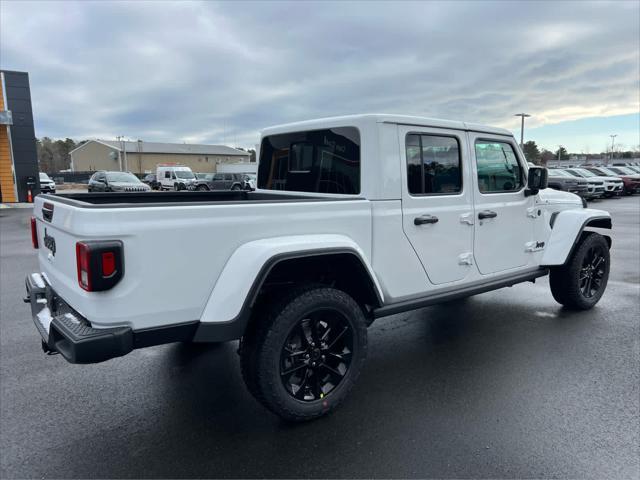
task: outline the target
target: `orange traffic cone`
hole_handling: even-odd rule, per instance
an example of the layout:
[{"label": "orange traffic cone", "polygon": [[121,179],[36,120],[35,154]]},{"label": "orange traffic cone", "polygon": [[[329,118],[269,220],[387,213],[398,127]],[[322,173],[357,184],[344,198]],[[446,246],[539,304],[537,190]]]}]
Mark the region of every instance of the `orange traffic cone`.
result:
[{"label": "orange traffic cone", "polygon": [[27,194],[27,201],[28,203],[32,203],[33,201],[31,189],[29,187]]}]

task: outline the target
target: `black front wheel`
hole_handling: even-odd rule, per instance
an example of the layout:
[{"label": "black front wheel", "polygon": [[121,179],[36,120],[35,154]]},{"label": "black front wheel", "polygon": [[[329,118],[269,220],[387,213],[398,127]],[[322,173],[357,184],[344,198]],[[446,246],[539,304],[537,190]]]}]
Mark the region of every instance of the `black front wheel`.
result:
[{"label": "black front wheel", "polygon": [[266,318],[256,318],[241,342],[241,365],[244,378],[249,390],[265,407],[285,419],[295,421],[311,420],[329,413],[343,402],[353,386],[365,361],[367,349],[366,320],[361,309],[353,299],[344,292],[333,288],[311,287],[296,292],[267,308]]},{"label": "black front wheel", "polygon": [[550,283],[552,294],[557,301],[568,308],[579,310],[586,310],[591,308],[600,300],[607,286],[610,267],[610,255],[608,242],[603,236],[590,231],[577,246],[565,265],[552,268],[550,272]]}]

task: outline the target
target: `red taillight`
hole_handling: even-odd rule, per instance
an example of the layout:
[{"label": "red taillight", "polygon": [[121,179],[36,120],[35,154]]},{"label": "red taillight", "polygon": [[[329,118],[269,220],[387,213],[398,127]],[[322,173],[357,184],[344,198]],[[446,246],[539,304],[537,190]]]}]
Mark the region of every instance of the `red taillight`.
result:
[{"label": "red taillight", "polygon": [[103,252],[102,255],[102,273],[103,277],[109,277],[113,275],[116,271],[115,258],[115,254],[112,252]]},{"label": "red taillight", "polygon": [[34,249],[38,249],[39,248],[37,232],[37,222],[36,218],[32,216],[31,219],[31,232],[32,244]]},{"label": "red taillight", "polygon": [[110,289],[120,281],[124,274],[123,242],[116,240],[107,240],[105,241],[85,241],[76,243],[77,276],[80,287],[89,292],[104,291]]},{"label": "red taillight", "polygon": [[79,284],[85,291],[91,291],[91,266],[90,247],[85,243],[79,241],[76,245],[77,274]]}]

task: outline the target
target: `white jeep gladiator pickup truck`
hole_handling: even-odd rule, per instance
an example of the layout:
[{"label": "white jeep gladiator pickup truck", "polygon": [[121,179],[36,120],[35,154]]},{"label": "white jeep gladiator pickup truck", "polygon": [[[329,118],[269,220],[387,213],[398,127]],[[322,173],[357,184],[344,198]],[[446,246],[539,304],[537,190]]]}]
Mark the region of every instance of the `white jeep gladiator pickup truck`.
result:
[{"label": "white jeep gladiator pickup truck", "polygon": [[362,369],[367,353],[367,328],[374,319],[521,283],[549,274],[552,296],[568,309],[589,309],[597,303],[606,288],[609,272],[611,239],[592,230],[612,228],[609,213],[588,208],[577,195],[546,189],[547,169],[528,166],[516,141],[508,130],[461,122],[392,115],[355,115],[309,121],[269,128],[262,132],[256,191],[68,194],[36,196],[32,226],[32,242],[38,250],[40,271],[26,277],[27,298],[46,353],[59,353],[71,363],[96,363],[127,354],[133,349],[172,342],[220,342],[239,339],[242,372],[249,391],[267,408],[288,420],[307,420],[329,413],[345,399]]}]

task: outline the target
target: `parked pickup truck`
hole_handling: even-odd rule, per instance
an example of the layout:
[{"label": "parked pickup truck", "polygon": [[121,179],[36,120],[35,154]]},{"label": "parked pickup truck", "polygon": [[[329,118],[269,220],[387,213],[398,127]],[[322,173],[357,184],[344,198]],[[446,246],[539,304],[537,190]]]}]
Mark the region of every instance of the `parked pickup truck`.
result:
[{"label": "parked pickup truck", "polygon": [[568,309],[591,309],[605,292],[610,268],[610,237],[592,230],[612,228],[608,212],[586,208],[576,194],[546,189],[547,169],[528,166],[518,144],[507,130],[460,122],[391,115],[357,115],[316,120],[269,128],[261,134],[257,191],[76,194],[36,196],[32,226],[32,241],[38,252],[40,271],[26,277],[27,298],[46,353],[59,353],[71,363],[96,363],[127,354],[135,349],[172,342],[221,342],[240,339],[240,365],[248,390],[267,408],[288,420],[306,420],[322,416],[340,405],[356,382],[367,356],[367,328],[375,319],[550,276],[551,295]]}]

